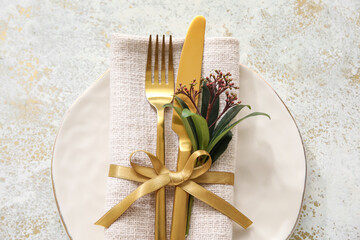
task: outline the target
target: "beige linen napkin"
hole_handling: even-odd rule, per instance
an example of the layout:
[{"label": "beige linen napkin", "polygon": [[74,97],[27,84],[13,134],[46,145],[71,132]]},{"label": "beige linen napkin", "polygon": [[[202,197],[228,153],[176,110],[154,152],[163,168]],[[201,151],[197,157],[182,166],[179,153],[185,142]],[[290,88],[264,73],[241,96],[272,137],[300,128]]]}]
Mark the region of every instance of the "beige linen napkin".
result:
[{"label": "beige linen napkin", "polygon": [[[155,111],[146,100],[145,91],[145,71],[147,55],[148,37],[127,36],[114,34],[112,42],[112,49],[110,94],[110,163],[130,167],[129,156],[135,150],[146,150],[156,154],[156,126],[157,116]],[[118,219],[105,231],[105,239],[130,239],[154,239],[155,194],[153,193],[138,200]],[[190,232],[187,239],[232,239],[232,221],[225,216],[199,200],[195,199],[192,215]],[[239,78],[238,53],[238,40],[231,38],[214,38],[205,40],[202,75],[208,75],[215,69],[219,69],[225,72],[231,71],[235,83]],[[140,184],[131,181],[113,178],[108,178],[106,202],[106,210],[108,210],[119,202],[136,188]],[[171,170],[175,170],[177,153],[177,137],[171,129],[172,110],[168,109],[165,114],[166,166]],[[223,155],[212,167],[211,171],[221,171],[234,172],[236,145],[237,140],[236,131],[233,131],[234,137],[227,150]],[[227,201],[233,204],[233,186],[207,184],[203,186],[218,195]],[[166,187],[167,207],[167,232],[169,240],[173,200],[174,187]],[[179,62],[183,41],[174,39],[173,41],[175,80]]]}]

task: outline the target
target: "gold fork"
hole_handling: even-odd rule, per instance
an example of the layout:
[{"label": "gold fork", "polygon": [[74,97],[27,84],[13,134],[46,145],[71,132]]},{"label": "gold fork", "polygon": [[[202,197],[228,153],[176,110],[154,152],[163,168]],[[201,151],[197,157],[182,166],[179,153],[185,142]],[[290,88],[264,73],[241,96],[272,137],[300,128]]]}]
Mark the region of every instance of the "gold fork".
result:
[{"label": "gold fork", "polygon": [[[170,34],[169,45],[168,74],[168,82],[166,83],[165,54],[165,35],[163,35],[161,54],[161,69],[160,71],[158,60],[159,45],[158,40],[158,35],[156,35],[155,56],[154,81],[152,83],[152,66],[151,62],[152,56],[152,47],[151,34],[149,40],[147,62],[146,68],[145,87],[146,96],[148,101],[157,111],[157,136],[156,155],[163,164],[165,163],[165,153],[164,130],[164,105],[172,102],[174,91],[174,76],[172,52],[172,37]],[[166,239],[166,219],[165,196],[165,188],[161,188],[156,192],[155,225],[155,240]],[[159,81],[159,72],[161,72],[161,81]]]}]

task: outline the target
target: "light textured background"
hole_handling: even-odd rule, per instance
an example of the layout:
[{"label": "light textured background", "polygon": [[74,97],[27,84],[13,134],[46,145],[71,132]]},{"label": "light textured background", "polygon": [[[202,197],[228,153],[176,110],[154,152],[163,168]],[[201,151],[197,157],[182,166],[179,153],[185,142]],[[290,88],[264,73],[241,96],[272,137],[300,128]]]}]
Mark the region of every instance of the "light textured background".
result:
[{"label": "light textured background", "polygon": [[110,37],[112,32],[143,35],[158,33],[172,34],[176,37],[184,37],[189,23],[195,15],[204,15],[207,19],[207,36],[233,36],[240,40],[240,61],[262,75],[282,97],[297,121],[304,140],[308,162],[308,178],[305,200],[300,220],[291,239],[360,239],[360,153],[360,68],[360,1],[318,1],[302,0],[294,1],[282,0],[244,1],[240,0],[222,1],[189,0],[183,1],[154,1],[147,3],[140,1],[68,1],[64,0],[34,1],[0,0],[0,239],[68,239],[58,216],[51,186],[50,167],[53,142],[65,111],[86,88],[109,67],[109,57]]}]

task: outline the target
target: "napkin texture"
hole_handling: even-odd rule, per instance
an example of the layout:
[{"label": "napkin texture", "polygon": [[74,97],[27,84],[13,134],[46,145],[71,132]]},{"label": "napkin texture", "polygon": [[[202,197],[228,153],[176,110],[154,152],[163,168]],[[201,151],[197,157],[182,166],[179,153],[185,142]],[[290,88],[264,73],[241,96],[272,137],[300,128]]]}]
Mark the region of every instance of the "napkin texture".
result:
[{"label": "napkin texture", "polygon": [[[115,34],[112,39],[112,55],[110,75],[110,163],[130,167],[129,156],[135,150],[146,150],[156,154],[156,128],[157,116],[156,112],[147,101],[145,93],[145,73],[148,44],[148,37],[128,36]],[[105,238],[109,240],[118,239],[154,239],[155,199],[156,194],[152,193],[138,200],[118,219],[105,231]],[[191,220],[191,226],[188,239],[232,239],[232,221],[225,216],[199,200],[195,199]],[[207,76],[215,69],[219,69],[225,72],[231,71],[235,84],[239,77],[239,42],[233,38],[213,38],[205,40],[202,72],[202,76]],[[107,185],[106,212],[138,187],[140,183],[109,177]],[[171,130],[172,110],[168,108],[165,114],[165,134],[166,150],[165,157],[166,165],[171,171],[176,169],[178,136]],[[237,139],[237,132],[233,131],[234,136],[227,150],[221,158],[217,160],[210,170],[231,172],[235,172],[235,158]],[[227,201],[233,204],[234,186],[205,184],[204,187],[218,195]],[[167,233],[169,240],[173,201],[174,187],[166,187]],[[173,52],[175,80],[184,39],[173,39]],[[149,160],[140,154],[136,157],[143,163],[149,164]],[[153,39],[153,57],[155,47]],[[168,53],[168,43],[166,49],[166,57]]]}]

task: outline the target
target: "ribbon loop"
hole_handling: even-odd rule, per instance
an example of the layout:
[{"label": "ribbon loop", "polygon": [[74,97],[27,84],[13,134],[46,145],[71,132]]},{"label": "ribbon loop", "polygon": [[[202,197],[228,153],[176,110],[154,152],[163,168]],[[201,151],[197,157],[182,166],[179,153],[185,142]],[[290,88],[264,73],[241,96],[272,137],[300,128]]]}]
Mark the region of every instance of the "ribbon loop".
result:
[{"label": "ribbon loop", "polygon": [[[109,176],[131,180],[143,183],[119,203],[112,208],[94,224],[108,227],[118,218],[138,199],[165,186],[177,186],[202,201],[206,203],[230,218],[243,227],[246,228],[253,223],[249,219],[230,204],[221,198],[196,183],[225,184],[229,184],[233,185],[233,173],[219,172],[208,172],[212,162],[210,154],[204,150],[195,151],[188,159],[183,169],[177,172],[169,171],[164,164],[162,164],[158,158],[149,152],[141,150],[137,150],[130,154],[130,164],[133,168],[124,167],[116,165],[110,165]],[[146,154],[150,160],[153,168],[142,166],[137,164],[132,161],[133,155],[138,152],[142,152]],[[195,167],[196,160],[203,156],[207,156],[208,160],[200,166]]]}]

